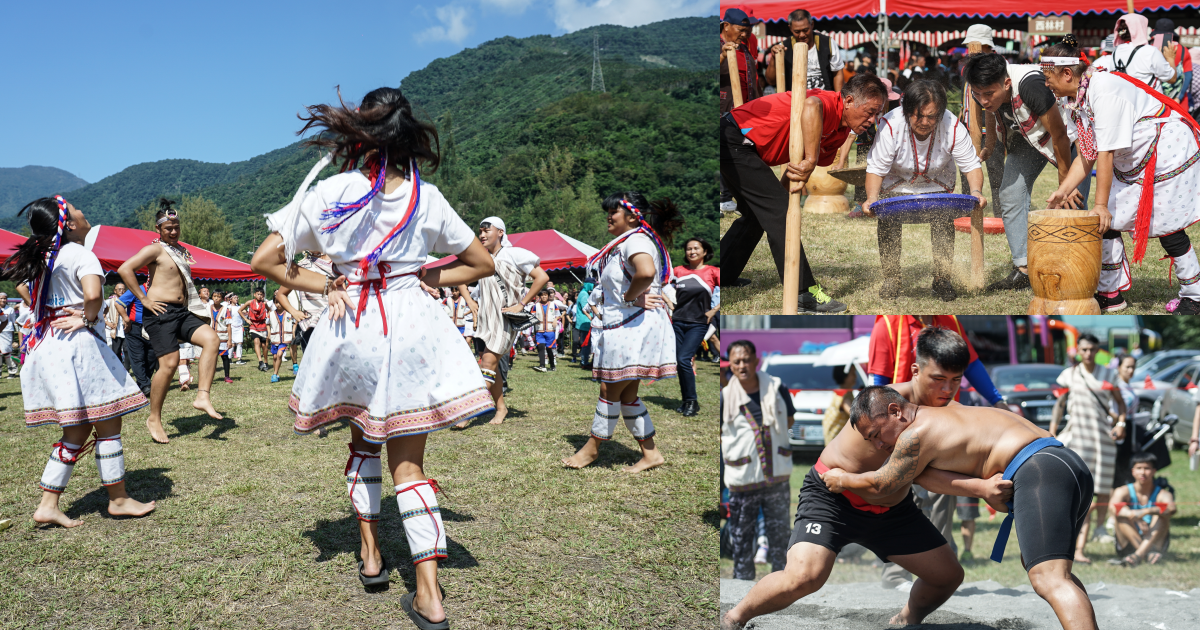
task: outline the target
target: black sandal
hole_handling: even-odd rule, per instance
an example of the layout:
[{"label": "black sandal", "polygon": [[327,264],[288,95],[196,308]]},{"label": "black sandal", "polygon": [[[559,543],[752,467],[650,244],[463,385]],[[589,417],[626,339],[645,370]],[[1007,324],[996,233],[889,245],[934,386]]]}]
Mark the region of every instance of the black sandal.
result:
[{"label": "black sandal", "polygon": [[401,597],[400,602],[402,608],[417,627],[421,630],[449,630],[449,623],[448,618],[440,622],[432,622],[416,611],[413,602],[415,598],[416,592],[414,591],[408,593]]},{"label": "black sandal", "polygon": [[381,568],[379,573],[375,576],[367,576],[362,571],[365,562],[360,561],[358,564],[358,576],[364,587],[369,588],[383,586],[388,584],[390,580],[390,569],[385,558],[381,558]]}]

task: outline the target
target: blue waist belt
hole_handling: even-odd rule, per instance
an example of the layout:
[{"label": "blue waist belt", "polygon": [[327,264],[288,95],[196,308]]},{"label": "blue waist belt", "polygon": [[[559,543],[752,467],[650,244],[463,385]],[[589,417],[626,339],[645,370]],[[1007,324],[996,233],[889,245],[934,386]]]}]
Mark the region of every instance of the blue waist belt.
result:
[{"label": "blue waist belt", "polygon": [[[1019,468],[1034,454],[1048,447],[1057,446],[1062,446],[1062,443],[1053,437],[1043,437],[1035,440],[1022,449],[1008,465],[1005,470],[1002,477],[1003,480],[1011,480]],[[1011,501],[1006,504],[1010,511],[1002,523],[990,558],[997,563],[1002,562],[1004,551],[1010,534],[1014,519],[1015,511],[1013,503]]]}]

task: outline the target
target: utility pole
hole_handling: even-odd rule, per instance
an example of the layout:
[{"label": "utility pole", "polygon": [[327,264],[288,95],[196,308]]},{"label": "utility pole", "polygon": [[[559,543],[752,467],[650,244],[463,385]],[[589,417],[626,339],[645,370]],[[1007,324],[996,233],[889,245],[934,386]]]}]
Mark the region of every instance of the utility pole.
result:
[{"label": "utility pole", "polygon": [[591,91],[605,92],[602,70],[599,57],[598,34],[594,34],[593,69]]}]

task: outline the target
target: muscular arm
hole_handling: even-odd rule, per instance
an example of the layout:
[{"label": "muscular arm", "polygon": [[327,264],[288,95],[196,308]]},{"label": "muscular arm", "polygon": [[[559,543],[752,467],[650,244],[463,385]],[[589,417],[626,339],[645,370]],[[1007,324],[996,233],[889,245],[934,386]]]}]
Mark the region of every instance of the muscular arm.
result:
[{"label": "muscular arm", "polygon": [[924,467],[919,462],[920,448],[920,438],[916,431],[908,431],[901,435],[895,446],[892,454],[879,470],[871,472],[854,474],[844,472],[833,482],[841,488],[829,487],[832,492],[851,490],[861,494],[866,498],[870,496],[881,497],[893,494],[906,485],[911,484]]}]

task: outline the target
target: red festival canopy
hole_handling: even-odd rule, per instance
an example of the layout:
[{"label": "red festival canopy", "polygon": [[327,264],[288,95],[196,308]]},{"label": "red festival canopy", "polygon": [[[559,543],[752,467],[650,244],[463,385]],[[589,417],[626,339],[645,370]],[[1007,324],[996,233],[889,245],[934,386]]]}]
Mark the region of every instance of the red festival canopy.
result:
[{"label": "red festival canopy", "polygon": [[[1109,13],[1124,14],[1127,10],[1127,0],[1055,0],[1044,4],[1030,3],[1026,0],[960,0],[952,4],[927,0],[887,0],[886,11],[890,16],[963,17],[1021,17],[1042,14],[1072,14],[1079,15]],[[880,11],[880,0],[841,0],[835,3],[806,3],[799,0],[726,0],[721,3],[722,9],[740,6],[752,10],[756,18],[766,21],[785,21],[788,14],[799,8],[807,9],[816,19],[854,18],[879,15]],[[1139,12],[1200,7],[1200,2],[1170,2],[1159,0],[1134,0],[1135,11]]]},{"label": "red festival canopy", "polygon": [[0,264],[6,261],[13,252],[18,247],[26,241],[27,237],[6,230],[0,229]]},{"label": "red festival canopy", "polygon": [[[540,258],[540,265],[544,271],[551,271],[584,266],[588,257],[599,250],[593,247],[555,230],[542,230],[529,232],[508,234],[508,238],[514,246],[530,250]],[[452,262],[456,257],[451,255],[425,265],[426,268],[435,268]]]},{"label": "red festival canopy", "polygon": [[[158,233],[136,229],[108,226],[94,226],[87,238],[87,242],[100,261],[106,272],[115,272],[120,265],[158,237]],[[180,241],[180,245],[184,246],[196,261],[191,267],[193,280],[220,281],[245,281],[266,280],[263,276],[253,272],[248,264],[222,256]],[[143,274],[147,272],[146,267],[136,271]]]}]

